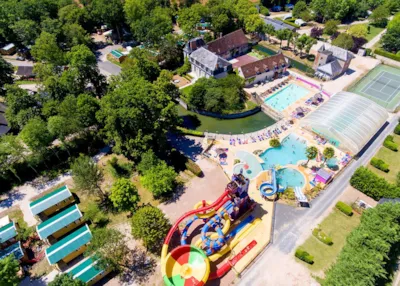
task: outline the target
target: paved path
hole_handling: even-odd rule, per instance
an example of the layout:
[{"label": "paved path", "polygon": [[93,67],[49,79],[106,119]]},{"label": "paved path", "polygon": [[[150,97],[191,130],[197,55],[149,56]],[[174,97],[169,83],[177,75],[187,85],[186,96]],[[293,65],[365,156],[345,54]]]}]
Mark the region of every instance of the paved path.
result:
[{"label": "paved path", "polygon": [[3,58],[8,62],[12,64],[14,66],[33,66],[34,63],[31,61],[21,61],[15,60],[15,57],[11,57],[5,56]]},{"label": "paved path", "polygon": [[96,52],[97,54],[98,59],[97,60],[99,69],[101,73],[107,77],[108,77],[112,75],[118,75],[121,71],[121,67],[112,63],[107,60],[107,54],[109,54],[112,50],[117,49],[123,47],[120,45],[109,45],[102,49],[100,49]]},{"label": "paved path", "polygon": [[[255,264],[248,269],[243,275],[239,285],[261,285],[267,282],[271,285],[285,285],[281,280],[280,284],[278,278],[293,275],[293,270],[288,264],[288,258],[291,257],[295,247],[299,244],[310,234],[310,230],[323,219],[323,214],[327,212],[336,202],[336,201],[349,184],[349,180],[356,169],[368,163],[372,156],[378,151],[382,144],[385,137],[392,132],[398,121],[398,114],[389,119],[389,124],[359,159],[351,163],[338,178],[336,178],[322,194],[313,201],[311,209],[295,209],[291,210],[286,206],[277,204],[275,216],[275,225],[274,242],[264,253],[255,260]],[[272,263],[280,266],[271,271],[266,271],[266,267]],[[292,266],[297,267],[292,258]],[[310,285],[300,283],[299,285]],[[281,258],[278,262],[277,257]],[[296,285],[298,284],[287,284],[290,285]],[[279,282],[274,284],[273,282]]]},{"label": "paved path", "polygon": [[384,30],[374,37],[372,40],[365,44],[365,48],[370,48],[376,44],[386,32],[386,29],[384,29]]}]

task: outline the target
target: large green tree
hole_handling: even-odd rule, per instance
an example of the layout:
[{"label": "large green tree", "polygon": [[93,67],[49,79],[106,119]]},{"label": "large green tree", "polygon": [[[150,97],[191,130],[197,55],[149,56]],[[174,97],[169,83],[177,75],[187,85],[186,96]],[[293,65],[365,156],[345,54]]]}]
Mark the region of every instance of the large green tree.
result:
[{"label": "large green tree", "polygon": [[0,95],[5,95],[6,90],[5,89],[5,85],[8,84],[12,84],[13,82],[13,76],[12,76],[14,72],[12,65],[7,62],[2,58],[4,57],[0,57]]},{"label": "large green tree", "polygon": [[389,23],[388,25],[386,34],[382,37],[382,44],[383,48],[387,51],[396,53],[396,52],[400,51],[400,13],[397,13]]},{"label": "large green tree", "polygon": [[307,158],[308,159],[306,164],[308,164],[310,160],[312,160],[316,158],[318,154],[318,149],[314,146],[310,146],[306,148],[305,153],[305,154]]},{"label": "large green tree", "polygon": [[39,35],[39,27],[37,23],[31,20],[24,19],[14,23],[11,28],[17,37],[18,40],[24,45],[29,45],[33,44],[35,40]]},{"label": "large green tree", "polygon": [[72,275],[65,273],[61,273],[63,274],[58,274],[54,279],[53,281],[49,282],[48,286],[85,286],[86,284],[82,281],[78,279],[74,279]]},{"label": "large green tree", "polygon": [[64,55],[57,43],[56,36],[46,32],[42,32],[35,42],[35,45],[32,46],[31,52],[33,56],[34,56],[36,60],[45,62],[57,65],[61,65],[65,63]]},{"label": "large green tree", "polygon": [[113,204],[115,208],[119,211],[133,211],[136,209],[140,199],[137,189],[133,183],[128,179],[124,178],[120,178],[113,184],[110,190],[111,193],[109,197]]},{"label": "large green tree", "polygon": [[168,166],[164,161],[162,161],[154,167],[146,171],[142,177],[141,176],[141,181],[144,187],[151,191],[155,197],[159,197],[171,193],[174,189],[176,185],[176,178],[177,174],[172,167]]},{"label": "large green tree", "polygon": [[131,226],[132,224],[132,235],[137,239],[141,239],[148,250],[155,252],[159,250],[162,244],[163,240],[168,232],[171,226],[169,221],[161,210],[156,207],[150,206],[146,206],[139,209],[132,217]]},{"label": "large green tree", "polygon": [[19,285],[20,279],[18,275],[16,274],[19,272],[20,268],[19,263],[16,259],[14,255],[10,255],[2,259],[0,259],[0,285],[9,286],[15,286]]},{"label": "large green tree", "polygon": [[305,1],[298,1],[294,6],[293,11],[292,9],[292,14],[294,18],[300,18],[302,13],[308,9]]},{"label": "large green tree", "polygon": [[373,11],[369,18],[370,18],[373,24],[380,27],[386,27],[386,26],[388,22],[388,17],[390,16],[390,12],[388,8],[386,6],[382,5],[380,6],[379,6],[375,9]]},{"label": "large green tree", "polygon": [[42,119],[38,118],[34,118],[30,120],[23,128],[19,135],[24,142],[30,149],[33,153],[34,152],[44,153],[45,150],[53,140],[52,136],[49,133],[47,129],[47,124]]},{"label": "large green tree", "polygon": [[349,50],[353,47],[354,43],[352,36],[346,33],[341,33],[337,38],[332,41],[332,44],[339,47]]}]

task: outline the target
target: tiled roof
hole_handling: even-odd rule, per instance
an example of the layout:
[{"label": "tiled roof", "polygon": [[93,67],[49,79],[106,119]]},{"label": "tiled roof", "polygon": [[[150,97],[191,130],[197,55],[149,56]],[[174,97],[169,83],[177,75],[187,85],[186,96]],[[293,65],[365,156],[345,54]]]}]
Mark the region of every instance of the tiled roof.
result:
[{"label": "tiled roof", "polygon": [[21,247],[21,242],[19,241],[1,251],[0,252],[0,259],[3,259],[12,254],[14,254],[17,260],[21,259],[24,255],[23,251]]},{"label": "tiled roof", "polygon": [[85,223],[85,225],[75,231],[54,244],[47,248],[45,252],[50,265],[53,265],[81,247],[89,243],[92,237],[89,227]]},{"label": "tiled roof", "polygon": [[318,51],[321,52],[327,51],[331,52],[334,57],[342,60],[345,61],[349,60],[354,58],[354,55],[350,52],[342,48],[325,43],[325,44],[322,45]]},{"label": "tiled roof", "polygon": [[288,29],[295,32],[296,28],[281,21],[275,19],[269,18],[264,18],[264,21],[265,23],[273,26],[275,31],[286,29]]},{"label": "tiled roof", "polygon": [[79,209],[76,204],[71,206],[54,216],[41,223],[37,227],[37,232],[40,238],[41,239],[45,239],[52,234],[58,231],[72,223],[82,217],[82,214]]},{"label": "tiled roof", "polygon": [[219,55],[223,54],[235,48],[241,47],[242,46],[248,44],[248,40],[244,33],[242,29],[239,29],[224,36],[211,42],[207,43],[207,49],[214,53],[218,54]]},{"label": "tiled roof", "polygon": [[86,283],[90,282],[92,280],[96,277],[104,272],[105,271],[101,269],[97,269],[95,266],[97,261],[93,261],[91,257],[88,257],[77,264],[70,268],[67,272],[68,273],[72,275],[74,279],[78,279]]},{"label": "tiled roof", "polygon": [[0,243],[1,243],[5,242],[14,237],[17,235],[16,227],[14,222],[11,222],[7,224],[0,228]]},{"label": "tiled roof", "polygon": [[189,53],[189,54],[198,49],[201,47],[205,46],[205,43],[202,37],[198,37],[196,38],[190,39],[186,44],[184,50],[185,48],[185,51]]},{"label": "tiled roof", "polygon": [[340,74],[342,71],[342,67],[336,58],[335,60],[324,65],[318,67],[317,70],[325,73],[332,76],[336,76]]},{"label": "tiled roof", "polygon": [[272,70],[277,66],[285,64],[286,65],[287,63],[284,56],[280,53],[260,60],[255,62],[250,63],[242,66],[240,68],[243,74],[244,78],[249,78],[269,70]]},{"label": "tiled roof", "polygon": [[29,77],[34,75],[33,70],[33,66],[18,66],[18,68],[16,74],[17,75]]},{"label": "tiled roof", "polygon": [[66,185],[30,203],[29,207],[33,215],[36,215],[51,207],[64,200],[72,196],[72,195],[67,186]]},{"label": "tiled roof", "polygon": [[212,71],[214,71],[220,68],[226,67],[232,65],[229,62],[208,50],[203,47],[202,47],[190,54],[190,58],[195,60],[201,64],[205,67]]}]

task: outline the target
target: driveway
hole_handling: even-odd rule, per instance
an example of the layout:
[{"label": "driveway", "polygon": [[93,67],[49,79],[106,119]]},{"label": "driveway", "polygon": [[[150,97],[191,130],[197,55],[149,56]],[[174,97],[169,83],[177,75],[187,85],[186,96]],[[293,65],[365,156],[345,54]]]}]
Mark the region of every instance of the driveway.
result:
[{"label": "driveway", "polygon": [[108,54],[113,50],[118,49],[123,47],[120,45],[109,45],[102,49],[96,50],[96,54],[98,65],[100,71],[104,76],[108,77],[112,75],[118,75],[121,71],[121,67],[112,63],[107,60],[107,54]]},{"label": "driveway", "polygon": [[[343,192],[349,185],[349,181],[352,175],[357,168],[367,164],[374,154],[378,151],[382,144],[385,137],[392,132],[398,121],[399,112],[396,116],[392,116],[389,120],[389,124],[357,161],[352,161],[338,178],[337,177],[321,195],[312,201],[311,209],[298,209],[290,208],[284,205],[277,204],[275,214],[274,237],[273,244],[260,256],[255,261],[253,266],[243,273],[240,285],[311,285],[317,283],[310,278],[308,270],[302,265],[295,262],[292,254],[297,245],[301,244],[310,234],[312,229],[323,220]],[[264,270],[271,264],[273,269]]]}]

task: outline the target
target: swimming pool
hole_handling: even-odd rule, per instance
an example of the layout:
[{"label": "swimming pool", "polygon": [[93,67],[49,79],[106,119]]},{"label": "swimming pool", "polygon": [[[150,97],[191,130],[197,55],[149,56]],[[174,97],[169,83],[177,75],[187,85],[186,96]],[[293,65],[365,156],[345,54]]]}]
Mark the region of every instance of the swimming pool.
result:
[{"label": "swimming pool", "polygon": [[286,87],[269,97],[265,99],[265,103],[274,109],[279,111],[283,111],[293,103],[299,99],[307,95],[309,92],[308,90],[304,88],[293,83]]},{"label": "swimming pool", "polygon": [[236,164],[233,169],[233,173],[235,174],[242,173],[246,177],[250,179],[252,179],[256,177],[263,169],[260,162],[258,160],[256,156],[246,151],[238,151],[236,152],[236,156],[239,160],[240,158],[241,163]]},{"label": "swimming pool", "polygon": [[277,182],[281,188],[285,189],[289,187],[295,188],[296,187],[303,187],[305,182],[305,179],[303,175],[299,171],[292,168],[285,168],[277,171]]},{"label": "swimming pool", "polygon": [[292,133],[285,137],[282,141],[280,147],[274,148],[270,148],[263,152],[260,157],[264,162],[262,165],[263,169],[269,169],[275,166],[284,166],[290,164],[297,164],[298,161],[303,160],[307,160],[305,152],[307,146],[304,139]]}]

